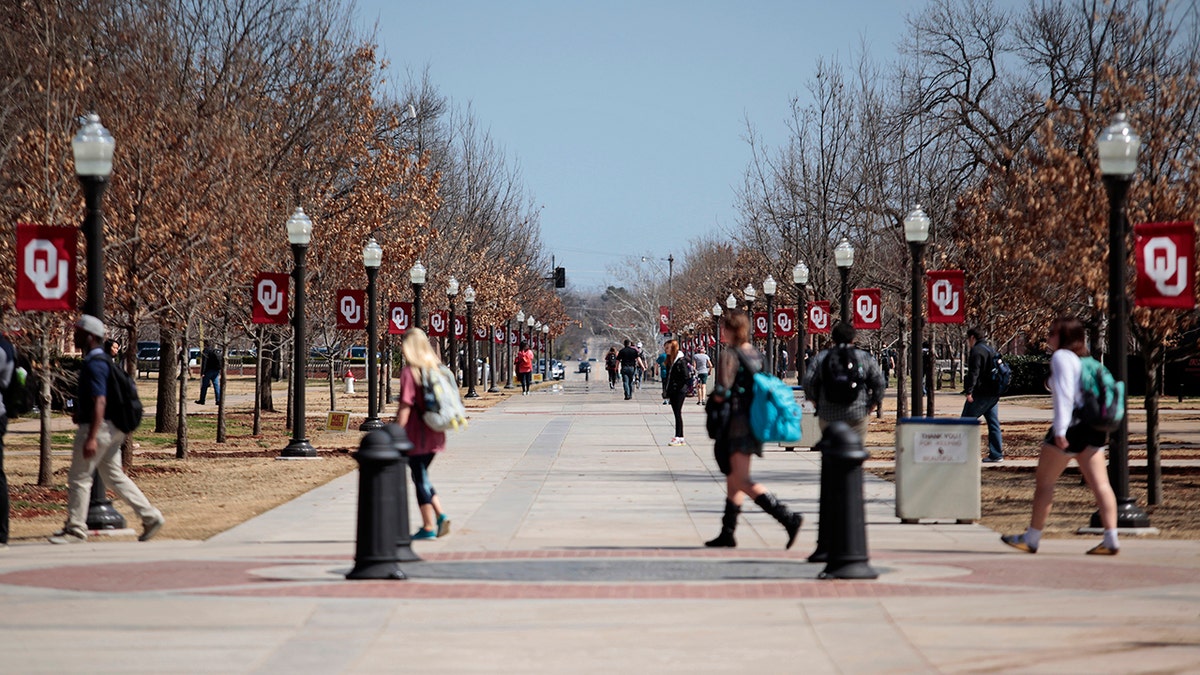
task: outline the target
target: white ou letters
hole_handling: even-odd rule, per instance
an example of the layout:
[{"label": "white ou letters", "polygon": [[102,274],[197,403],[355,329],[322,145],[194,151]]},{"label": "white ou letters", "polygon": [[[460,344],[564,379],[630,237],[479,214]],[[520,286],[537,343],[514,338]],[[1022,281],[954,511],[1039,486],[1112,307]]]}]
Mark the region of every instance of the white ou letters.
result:
[{"label": "white ou letters", "polygon": [[443,333],[446,329],[446,320],[441,313],[431,313],[429,320],[431,329],[436,333]]},{"label": "white ou letters", "polygon": [[945,316],[952,316],[958,314],[959,302],[959,293],[955,291],[952,283],[947,280],[944,279],[936,281],[932,286],[931,295],[931,301],[938,309],[941,314]]},{"label": "white ou letters", "polygon": [[1165,297],[1178,297],[1187,286],[1187,257],[1179,255],[1174,241],[1168,237],[1153,237],[1146,244],[1143,250],[1143,268],[1147,277],[1153,281],[1157,290]]},{"label": "white ou letters", "polygon": [[829,319],[829,314],[819,305],[815,305],[810,308],[809,314],[812,325],[817,329],[822,330],[828,325]]},{"label": "white ou letters", "polygon": [[857,298],[855,310],[864,324],[875,324],[879,318],[879,309],[871,296],[867,295],[861,295]]},{"label": "white ou letters", "polygon": [[279,289],[277,285],[273,279],[263,279],[260,282],[256,291],[257,300],[264,311],[269,315],[276,316],[282,312],[284,304],[285,296]]},{"label": "white ou letters", "polygon": [[769,328],[769,323],[767,317],[764,315],[755,317],[755,325],[756,333],[761,334],[765,334]]},{"label": "white ou letters", "polygon": [[69,263],[65,260],[59,260],[57,247],[50,241],[43,239],[32,239],[24,249],[24,273],[33,283],[41,297],[48,300],[62,298],[69,289]]},{"label": "white ou letters", "polygon": [[362,308],[354,297],[350,296],[344,296],[341,298],[339,310],[348,324],[357,324],[361,322],[362,318]]},{"label": "white ou letters", "polygon": [[793,332],[793,321],[789,315],[781,312],[776,315],[775,322],[779,332],[789,335]]},{"label": "white ou letters", "polygon": [[397,306],[392,309],[391,316],[391,320],[398,330],[404,331],[408,328],[409,322],[409,317],[403,306]]}]

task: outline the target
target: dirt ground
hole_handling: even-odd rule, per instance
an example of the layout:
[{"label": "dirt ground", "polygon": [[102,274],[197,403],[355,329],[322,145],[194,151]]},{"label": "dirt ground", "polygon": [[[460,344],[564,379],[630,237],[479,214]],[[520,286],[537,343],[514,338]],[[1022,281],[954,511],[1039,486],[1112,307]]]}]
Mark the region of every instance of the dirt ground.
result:
[{"label": "dirt ground", "polygon": [[[323,415],[310,414],[307,427],[309,438],[320,453],[317,460],[283,461],[276,459],[291,437],[285,427],[286,383],[276,383],[275,400],[280,412],[264,413],[262,435],[251,435],[250,412],[232,411],[227,418],[227,443],[215,443],[215,406],[190,406],[188,459],[175,459],[175,434],[153,434],[151,419],[135,434],[136,448],[131,476],[169,519],[160,537],[191,540],[204,539],[262,513],[356,468],[350,453],[361,439],[356,427],[367,413],[366,386],[359,385],[356,395],[345,395],[341,384],[337,384],[338,408],[354,413],[349,432],[325,431]],[[4,459],[12,500],[11,540],[38,540],[58,528],[65,518],[67,471],[70,460],[71,432],[55,433],[52,486],[37,487],[36,433],[9,432]],[[1019,532],[1027,525],[1033,486],[1033,467],[989,466],[982,476],[983,525],[1004,532]],[[1200,469],[1169,466],[1163,473],[1164,503],[1151,512],[1151,523],[1162,531],[1162,537],[1200,539]],[[1047,536],[1072,536],[1076,528],[1086,525],[1095,507],[1089,490],[1080,484],[1079,472],[1072,467],[1061,479]],[[1010,457],[1036,457],[1045,424],[1004,424],[1006,454]],[[882,419],[872,419],[867,446],[891,446],[894,442],[894,415],[885,414]],[[467,401],[468,409],[482,409],[498,403],[519,389],[489,394],[479,386],[480,398]],[[327,387],[309,390],[308,403],[310,411],[328,410]],[[244,398],[253,392],[250,378],[232,378],[227,396]],[[1134,468],[1129,492],[1145,506],[1145,477]],[[1164,457],[1200,458],[1200,449],[1166,451]],[[113,500],[118,509],[136,529],[137,519],[123,502]],[[1164,401],[1179,408],[1200,410],[1200,402],[1190,400],[1181,405]],[[890,451],[872,451],[873,459],[892,459]],[[1130,436],[1133,446],[1145,442],[1136,432]],[[394,410],[382,412],[381,419],[390,420]],[[1036,396],[1023,405],[1042,405]],[[880,470],[877,474],[890,479],[892,472]],[[884,410],[894,410],[894,396]]]}]

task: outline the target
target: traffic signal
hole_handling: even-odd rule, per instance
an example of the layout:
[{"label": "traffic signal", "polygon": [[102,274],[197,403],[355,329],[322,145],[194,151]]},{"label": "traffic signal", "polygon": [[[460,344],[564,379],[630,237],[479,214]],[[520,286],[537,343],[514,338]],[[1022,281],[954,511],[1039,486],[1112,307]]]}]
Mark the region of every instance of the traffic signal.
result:
[{"label": "traffic signal", "polygon": [[554,288],[565,288],[565,284],[566,280],[564,267],[556,267],[554,270]]}]

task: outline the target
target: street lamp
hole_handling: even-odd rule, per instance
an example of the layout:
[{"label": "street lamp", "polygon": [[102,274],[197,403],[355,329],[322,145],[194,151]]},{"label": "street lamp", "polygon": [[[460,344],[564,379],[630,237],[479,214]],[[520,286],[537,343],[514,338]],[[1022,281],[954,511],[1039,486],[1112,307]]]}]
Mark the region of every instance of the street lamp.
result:
[{"label": "street lamp", "polygon": [[930,219],[918,203],[904,218],[904,232],[911,249],[911,376],[911,391],[912,415],[915,419],[923,416],[923,397],[922,393],[923,367],[923,298],[924,290],[922,286],[924,274],[923,263],[923,252],[929,233]]},{"label": "street lamp", "polygon": [[542,325],[541,330],[543,334],[544,350],[544,366],[543,381],[547,382],[551,380],[551,350],[549,333],[550,329],[548,323]]},{"label": "street lamp", "polygon": [[306,345],[305,292],[305,254],[311,239],[312,223],[301,207],[297,207],[286,223],[286,227],[294,258],[293,274],[295,289],[293,364],[293,439],[281,452],[281,456],[287,458],[313,458],[317,456],[316,450],[306,438],[305,407],[305,383],[307,352]]},{"label": "street lamp", "polygon": [[476,371],[475,367],[476,357],[476,343],[474,331],[474,321],[473,310],[477,292],[469,284],[463,292],[463,296],[467,309],[467,336],[468,343],[467,366],[467,373],[468,391],[464,398],[480,398],[475,389],[476,383]]},{"label": "street lamp", "polygon": [[[499,389],[496,384],[497,372],[497,366],[496,361],[497,351],[495,341],[495,332],[498,326],[494,325],[489,325],[488,330],[487,348],[488,358],[488,393],[498,393]],[[495,315],[496,307],[496,302],[489,303],[490,314]],[[507,343],[507,335],[505,335],[505,340]]]},{"label": "street lamp", "polygon": [[854,247],[844,238],[835,248],[835,261],[841,276],[841,288],[840,307],[841,321],[850,322],[849,309],[849,273],[854,261]]},{"label": "street lamp", "polygon": [[[90,113],[85,116],[81,127],[71,142],[76,173],[84,193],[86,213],[81,226],[86,241],[87,289],[83,313],[104,320],[103,213],[101,207],[101,199],[108,185],[112,170],[112,159],[115,148],[115,141],[109,132],[101,123],[98,114]],[[113,507],[102,479],[97,470],[93,475],[92,489],[86,523],[89,529],[123,529],[126,525],[124,517]]]},{"label": "street lamp", "polygon": [[456,328],[455,298],[459,292],[459,281],[452,275],[447,284],[446,294],[448,298],[449,312],[449,357],[450,361],[449,365],[451,372],[455,374],[455,378],[456,386],[458,383],[458,363],[456,335]]},{"label": "street lamp", "polygon": [[530,315],[527,318],[526,325],[528,329],[528,333],[527,344],[528,348],[532,350],[534,346],[533,337],[533,332],[535,324],[537,323],[534,316]]},{"label": "street lamp", "polygon": [[[1137,166],[1140,138],[1127,122],[1125,113],[1118,113],[1097,140],[1099,163],[1109,202],[1109,263],[1108,342],[1109,366],[1116,381],[1128,382],[1127,346],[1128,342],[1126,276],[1127,239],[1128,229],[1124,214],[1125,199]],[[1109,477],[1118,501],[1118,528],[1142,528],[1150,526],[1149,518],[1129,495],[1128,440],[1128,417],[1109,436]],[[1101,527],[1099,512],[1092,516],[1091,527]]]},{"label": "street lamp", "polygon": [[770,374],[774,374],[774,366],[773,315],[773,299],[777,289],[777,283],[770,274],[763,282],[763,291],[766,296],[767,302],[767,317],[768,321],[767,338],[766,372]]},{"label": "street lamp", "polygon": [[797,384],[802,386],[804,376],[806,372],[806,332],[807,320],[806,297],[806,286],[809,280],[810,271],[806,264],[801,261],[794,266],[792,272],[793,280],[797,293],[797,331],[798,335],[796,361],[797,365]]},{"label": "street lamp", "polygon": [[746,302],[746,311],[753,323],[753,305],[757,297],[757,293],[752,284],[748,284],[744,290],[743,288],[743,295]]},{"label": "street lamp", "polygon": [[414,300],[413,309],[413,316],[411,324],[414,328],[421,328],[421,290],[426,281],[426,269],[418,259],[410,270],[410,282],[412,287]]},{"label": "street lamp", "polygon": [[721,305],[719,303],[715,303],[711,311],[713,317],[714,327],[714,338],[716,342],[716,346],[714,348],[714,357],[719,354],[721,341],[720,330],[720,323],[723,312]]},{"label": "street lamp", "polygon": [[[506,321],[506,333],[505,337],[506,347],[506,358],[505,371],[506,375],[504,389],[514,389],[512,376],[513,360],[511,352],[512,346],[512,330],[511,325],[512,319]],[[523,310],[519,309],[515,317],[517,332],[520,333],[525,317]]]},{"label": "street lamp", "polygon": [[372,235],[363,250],[363,262],[368,278],[367,296],[368,310],[367,330],[368,334],[367,357],[368,381],[368,417],[360,427],[360,431],[369,431],[383,427],[378,415],[378,367],[377,356],[378,342],[376,281],[383,254],[383,250]]}]

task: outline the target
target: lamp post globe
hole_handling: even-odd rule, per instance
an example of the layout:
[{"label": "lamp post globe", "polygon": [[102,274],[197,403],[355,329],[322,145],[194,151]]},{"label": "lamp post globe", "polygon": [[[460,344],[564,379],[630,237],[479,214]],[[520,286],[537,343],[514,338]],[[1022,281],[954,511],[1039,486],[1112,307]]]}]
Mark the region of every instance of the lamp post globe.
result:
[{"label": "lamp post globe", "polygon": [[311,239],[312,222],[299,205],[286,222],[286,228],[294,259],[293,278],[295,289],[295,306],[293,316],[294,327],[293,362],[293,426],[293,436],[290,442],[281,452],[281,458],[312,458],[318,455],[306,436],[306,408],[305,385],[307,361],[306,334],[306,285],[305,254]]},{"label": "lamp post globe", "polygon": [[725,300],[726,307],[730,310],[737,309],[737,300],[733,293],[730,293]]},{"label": "lamp post globe", "polygon": [[526,326],[528,330],[527,345],[529,349],[533,350],[533,333],[534,327],[537,322],[534,316],[531,313],[526,320]]},{"label": "lamp post globe", "polygon": [[476,299],[476,292],[469,284],[463,292],[463,298],[467,308],[467,333],[466,338],[468,343],[467,366],[467,377],[468,391],[464,398],[480,398],[476,390],[476,345],[473,310]]},{"label": "lamp post globe", "polygon": [[[115,141],[111,134],[101,123],[98,114],[88,113],[82,120],[82,124],[71,144],[76,174],[83,191],[85,202],[85,216],[81,226],[86,241],[87,285],[83,312],[104,321],[105,278],[103,256],[104,245],[102,199],[111,175]],[[126,525],[125,519],[113,506],[99,471],[93,473],[93,481],[86,523],[89,529],[100,530],[123,529]]]},{"label": "lamp post globe", "polygon": [[763,292],[766,297],[767,305],[766,314],[767,312],[766,363],[766,372],[770,374],[774,374],[775,355],[774,352],[774,330],[773,301],[777,288],[777,283],[771,275],[768,275],[763,282]]},{"label": "lamp post globe", "polygon": [[367,418],[360,427],[360,431],[369,431],[383,427],[378,414],[378,402],[379,386],[377,349],[378,351],[377,298],[377,278],[383,255],[383,250],[372,235],[363,249],[363,263],[368,278],[367,297],[368,310],[367,337],[367,348],[368,412]]},{"label": "lamp post globe", "polygon": [[[1128,321],[1127,272],[1126,268],[1128,227],[1124,212],[1126,196],[1136,170],[1141,139],[1129,124],[1125,113],[1118,113],[1097,139],[1097,151],[1100,168],[1109,203],[1108,225],[1109,241],[1108,362],[1108,366],[1115,380],[1128,382]],[[1149,517],[1129,494],[1128,437],[1128,419],[1127,415],[1109,437],[1109,478],[1117,500],[1117,528],[1144,528],[1150,526]],[[1092,527],[1101,527],[1100,515],[1097,511],[1091,518]]]},{"label": "lamp post globe", "polygon": [[413,310],[412,326],[416,328],[422,328],[421,318],[422,314],[421,297],[422,288],[426,281],[427,270],[418,259],[410,269],[409,274],[414,299]]},{"label": "lamp post globe", "polygon": [[746,312],[750,315],[752,321],[753,305],[757,297],[757,293],[752,284],[748,284],[743,291],[743,296],[746,302]]},{"label": "lamp post globe", "polygon": [[923,293],[924,270],[923,253],[929,233],[930,219],[923,210],[920,204],[916,204],[903,220],[905,239],[909,243],[911,254],[911,335],[910,339],[911,361],[911,415],[915,417],[923,417],[922,375],[924,371],[923,356]]},{"label": "lamp post globe", "polygon": [[802,386],[804,375],[806,371],[806,344],[807,340],[806,333],[807,326],[806,287],[810,277],[810,270],[804,262],[800,260],[792,269],[793,282],[797,292],[797,308],[796,312],[797,322],[797,351],[796,355],[797,371],[797,384]]},{"label": "lamp post globe", "polygon": [[841,276],[840,316],[843,322],[850,322],[849,307],[849,273],[854,261],[854,249],[845,236],[834,249],[836,265]]},{"label": "lamp post globe", "polygon": [[544,365],[543,381],[546,382],[550,381],[552,375],[551,358],[551,349],[549,333],[550,329],[548,323],[541,325],[541,332],[543,333]]},{"label": "lamp post globe", "polygon": [[713,317],[714,327],[714,337],[716,344],[713,351],[714,361],[716,355],[719,353],[721,342],[720,324],[723,311],[720,303],[715,303],[711,311]]}]

